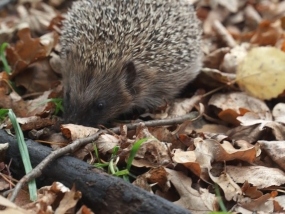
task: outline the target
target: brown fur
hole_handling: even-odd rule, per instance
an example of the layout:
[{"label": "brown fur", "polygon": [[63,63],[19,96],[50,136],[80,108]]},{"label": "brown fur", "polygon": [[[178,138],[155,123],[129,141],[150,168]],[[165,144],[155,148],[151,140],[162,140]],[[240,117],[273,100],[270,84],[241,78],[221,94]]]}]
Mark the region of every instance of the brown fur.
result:
[{"label": "brown fur", "polygon": [[64,23],[63,32],[61,40],[63,65],[63,82],[65,89],[64,101],[66,121],[86,125],[94,126],[105,122],[136,107],[151,108],[163,105],[166,100],[171,100],[198,74],[201,64],[200,36],[201,32],[199,24],[192,6],[185,0],[143,0],[83,0],[75,3],[67,15],[67,19]]}]

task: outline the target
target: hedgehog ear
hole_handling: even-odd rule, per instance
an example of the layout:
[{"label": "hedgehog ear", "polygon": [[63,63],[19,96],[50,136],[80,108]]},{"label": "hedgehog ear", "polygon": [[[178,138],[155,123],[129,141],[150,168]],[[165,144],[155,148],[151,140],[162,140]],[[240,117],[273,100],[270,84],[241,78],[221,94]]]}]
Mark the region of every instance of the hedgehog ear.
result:
[{"label": "hedgehog ear", "polygon": [[126,79],[125,81],[127,89],[129,89],[131,92],[132,93],[134,86],[134,82],[136,78],[136,68],[133,62],[131,61],[128,62],[124,65],[122,70],[124,71],[122,72],[125,72]]}]

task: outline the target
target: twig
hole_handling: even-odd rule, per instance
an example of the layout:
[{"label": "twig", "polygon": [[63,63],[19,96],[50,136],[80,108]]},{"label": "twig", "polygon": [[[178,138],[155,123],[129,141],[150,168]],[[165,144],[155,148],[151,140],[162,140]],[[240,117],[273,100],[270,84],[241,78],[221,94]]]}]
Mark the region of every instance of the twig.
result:
[{"label": "twig", "polygon": [[[80,147],[84,146],[93,141],[97,140],[101,134],[109,132],[106,130],[101,130],[95,134],[85,138],[75,140],[70,144],[65,147],[59,149],[50,153],[46,158],[31,171],[22,178],[20,180],[15,187],[13,192],[10,198],[11,201],[15,201],[16,198],[19,192],[24,185],[31,180],[36,178],[40,176],[41,175],[43,170],[49,163],[62,156],[66,154],[71,153],[75,151]],[[161,126],[177,124],[182,123],[187,120],[192,120],[192,121],[196,120],[202,116],[201,110],[199,114],[196,112],[192,112],[186,115],[179,117],[169,119],[157,120],[150,121],[144,122],[145,126],[149,127],[154,126]],[[139,125],[140,127],[141,123],[135,123],[133,124],[128,124],[126,125],[128,129],[129,130],[136,129]],[[119,133],[120,129],[121,128],[117,127],[109,130],[113,131],[111,132]]]},{"label": "twig", "polygon": [[[146,127],[163,126],[174,125],[183,123],[185,121],[189,120],[193,121],[199,119],[202,115],[203,110],[198,113],[199,112],[192,112],[188,114],[181,116],[173,118],[163,119],[159,120],[155,120],[143,122]],[[129,131],[137,128],[140,124],[141,126],[141,122],[137,123],[129,124],[126,125]],[[119,131],[119,127],[117,127],[111,130],[115,131],[114,132],[118,133],[117,128]]]},{"label": "twig", "polygon": [[19,192],[24,185],[31,180],[38,177],[42,174],[42,170],[52,161],[68,153],[70,153],[78,149],[78,148],[87,144],[90,142],[95,141],[102,133],[106,133],[106,131],[105,130],[101,130],[95,134],[86,138],[76,140],[67,146],[52,152],[39,164],[31,171],[22,178],[20,180],[15,187],[13,192],[10,198],[11,201],[15,201],[16,198]]}]

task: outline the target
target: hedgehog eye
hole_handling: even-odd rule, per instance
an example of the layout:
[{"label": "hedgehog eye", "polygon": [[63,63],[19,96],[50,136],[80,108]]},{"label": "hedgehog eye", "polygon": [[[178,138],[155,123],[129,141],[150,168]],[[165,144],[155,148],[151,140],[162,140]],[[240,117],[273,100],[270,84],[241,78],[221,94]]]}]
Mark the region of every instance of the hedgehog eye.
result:
[{"label": "hedgehog eye", "polygon": [[97,110],[101,110],[100,111],[104,109],[105,105],[105,102],[104,101],[101,101],[97,102],[96,106]]}]

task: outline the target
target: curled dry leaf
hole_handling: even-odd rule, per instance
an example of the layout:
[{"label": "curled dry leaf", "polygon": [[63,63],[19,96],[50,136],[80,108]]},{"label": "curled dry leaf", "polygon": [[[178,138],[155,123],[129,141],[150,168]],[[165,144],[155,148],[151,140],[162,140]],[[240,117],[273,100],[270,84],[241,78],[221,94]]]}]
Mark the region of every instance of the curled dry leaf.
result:
[{"label": "curled dry leaf", "polygon": [[238,184],[235,182],[229,174],[225,172],[221,173],[218,177],[214,176],[210,171],[209,174],[209,175],[213,182],[217,183],[222,190],[223,190],[225,197],[227,201],[233,200],[235,201],[239,201],[242,196],[242,191]]},{"label": "curled dry leaf", "polygon": [[132,183],[148,191],[152,192],[151,188],[154,184],[159,186],[162,191],[163,192],[164,192],[168,191],[171,185],[170,184],[168,180],[168,173],[167,173],[165,168],[163,167],[156,167],[158,168],[153,168],[151,169],[147,172],[137,177],[137,179]]},{"label": "curled dry leaf", "polygon": [[[55,109],[55,105],[52,103],[47,103],[46,100],[53,97],[53,91],[45,91],[42,95],[35,99],[31,100],[25,101],[16,93],[12,92],[8,95],[4,94],[0,94],[0,104],[1,108],[5,108],[7,109],[11,108],[17,116],[19,123],[22,124],[21,129],[26,130],[37,129],[55,124],[56,119],[50,118],[41,118],[43,117],[47,117],[53,113]],[[7,122],[7,126],[11,126],[11,122]]]},{"label": "curled dry leaf", "polygon": [[241,202],[239,205],[243,208],[252,211],[261,211],[267,213],[271,213],[275,210],[273,210],[274,206],[273,205],[273,201],[268,199],[271,199],[273,196],[271,194],[267,193],[268,194],[263,195],[257,199],[253,199],[245,202]]},{"label": "curled dry leaf", "polygon": [[201,173],[201,169],[199,164],[196,160],[196,155],[194,151],[183,151],[179,149],[177,149],[172,151],[173,154],[172,159],[175,163],[179,163],[183,165],[199,177],[200,177]]},{"label": "curled dry leaf", "polygon": [[167,145],[164,143],[154,138],[152,138],[147,140],[147,141],[143,143],[135,156],[135,158],[132,163],[132,165],[139,167],[154,167],[163,166],[169,164],[171,161]]},{"label": "curled dry leaf", "polygon": [[115,136],[108,134],[102,134],[98,139],[96,142],[96,145],[98,149],[101,153],[106,154],[108,152],[112,152],[114,147],[118,145],[120,141],[120,139],[116,136]]},{"label": "curled dry leaf", "polygon": [[152,185],[147,182],[146,174],[148,173],[147,171],[147,173],[137,176],[136,180],[132,183],[132,184],[141,188],[149,192],[153,193],[152,189]]},{"label": "curled dry leaf", "polygon": [[[218,142],[214,140],[210,139],[206,139],[204,140],[200,138],[196,138],[194,141],[196,148],[195,150],[196,158],[199,163],[204,163],[200,165],[210,169],[210,163],[215,160],[216,161],[242,160],[247,162],[252,163],[256,157],[256,149],[253,145],[251,148],[243,148],[237,149],[232,146],[229,142],[225,141],[221,144]],[[207,160],[203,161],[205,158],[205,156]]]},{"label": "curled dry leaf", "polygon": [[285,171],[285,141],[269,141],[259,140],[258,143],[260,145],[262,150],[265,151],[268,156],[276,163]]},{"label": "curled dry leaf", "polygon": [[196,210],[195,211],[194,213],[205,213],[218,210],[218,205],[217,200],[214,194],[209,193],[209,191],[200,187],[198,191],[192,188],[192,182],[191,178],[187,176],[180,172],[169,169],[166,168],[166,172],[170,175],[168,175],[169,180],[175,188],[180,196],[180,199],[174,203],[184,207],[192,211]]},{"label": "curled dry leaf", "polygon": [[33,63],[26,68],[24,72],[22,72],[15,77],[14,80],[17,87],[22,87],[26,90],[26,94],[30,94],[42,92],[50,90],[52,88],[54,88],[61,83],[58,79],[58,77],[56,74],[52,69],[49,63],[48,58],[45,59],[41,60]]},{"label": "curled dry leaf", "polygon": [[156,183],[162,190],[163,191],[167,191],[170,187],[170,183],[168,181],[168,174],[165,168],[166,167],[158,167],[149,170],[149,174],[147,176],[148,182],[153,184]]},{"label": "curled dry leaf", "polygon": [[253,143],[260,139],[260,136],[262,136],[262,132],[260,130],[257,125],[252,125],[254,126],[246,126],[248,127],[243,126],[239,126],[229,130],[226,134],[232,139],[239,140],[245,140],[250,143]]},{"label": "curled dry leaf", "polygon": [[29,65],[33,62],[46,57],[49,56],[51,49],[54,47],[58,40],[58,35],[54,33],[45,37],[41,41],[41,38],[31,38],[30,28],[24,28],[19,30],[18,34],[19,40],[14,47],[11,46],[6,48],[6,56],[9,63],[13,71],[11,78],[15,77],[17,75],[25,69]]},{"label": "curled dry leaf", "polygon": [[[140,127],[138,127],[137,132],[137,136],[135,140],[135,142],[141,139],[147,138],[145,139],[147,139],[143,144],[142,142],[141,146],[135,156],[135,158],[132,163],[132,165],[139,167],[156,167],[169,164],[171,161],[167,144],[158,140],[152,135],[151,134],[146,126],[142,123]],[[128,148],[132,148],[133,144],[131,144]]]},{"label": "curled dry leaf", "polygon": [[65,213],[71,209],[71,208],[75,208],[75,207],[77,203],[81,198],[82,196],[80,191],[76,191],[75,189],[75,185],[73,185],[72,189],[64,194],[64,196],[60,202],[60,203],[56,210],[55,209],[55,213]]},{"label": "curled dry leaf", "polygon": [[230,73],[235,74],[237,69],[237,67],[247,54],[247,49],[249,48],[249,44],[245,43],[242,44],[231,49],[229,53],[225,54],[223,61],[221,65],[221,70],[227,73]]},{"label": "curled dry leaf", "polygon": [[230,52],[230,48],[228,47],[222,47],[224,48],[220,48],[205,56],[203,60],[203,63],[204,67],[211,69],[219,69],[221,64],[223,60],[225,55],[229,52]]},{"label": "curled dry leaf", "polygon": [[74,208],[81,197],[81,192],[75,190],[75,186],[71,190],[59,182],[55,182],[50,186],[45,186],[38,190],[38,198],[36,202],[33,202],[24,206],[25,209],[32,210],[36,210],[36,213],[66,213],[66,211],[72,208]]},{"label": "curled dry leaf", "polygon": [[87,127],[81,125],[67,124],[62,124],[61,127],[61,131],[64,136],[68,139],[70,139],[73,141],[77,139],[83,138],[94,134],[99,131],[98,130],[97,128]]},{"label": "curled dry leaf", "polygon": [[45,112],[46,114],[48,113],[52,110],[54,110],[54,106],[53,106],[47,102],[44,101],[48,100],[46,99],[53,98],[49,96],[51,95],[53,91],[51,90],[47,90],[49,91],[45,91],[42,95],[35,99],[27,101],[26,104],[27,108],[27,116],[40,115],[44,114]]},{"label": "curled dry leaf", "polygon": [[275,105],[272,111],[272,115],[273,115],[275,121],[285,124],[285,103],[279,103]]},{"label": "curled dry leaf", "polygon": [[[97,128],[81,126],[82,125],[68,124],[62,124],[61,127],[61,131],[64,137],[72,141],[83,138],[87,137],[94,134],[98,132],[98,130]],[[82,160],[91,152],[94,150],[92,142],[84,146],[85,147],[80,149],[76,151],[75,150],[74,156]]]},{"label": "curled dry leaf", "polygon": [[242,116],[237,117],[237,121],[238,120],[242,123],[239,125],[246,126],[250,126],[258,124],[260,124],[259,129],[260,130],[261,130],[268,124],[266,123],[272,122],[271,118],[271,114],[268,112],[265,113],[267,116],[267,121],[264,117],[264,112],[260,113],[251,112],[247,112]]},{"label": "curled dry leaf", "polygon": [[249,51],[247,55],[239,65],[237,72],[237,82],[241,89],[254,96],[261,99],[268,99],[275,98],[283,92],[285,88],[284,81],[285,83],[285,53],[278,49],[274,47],[256,47]]},{"label": "curled dry leaf", "polygon": [[266,127],[271,129],[274,136],[275,136],[276,140],[283,141],[285,140],[285,127],[282,123],[281,125],[279,122],[272,121],[274,122],[269,122],[265,125]]},{"label": "curled dry leaf", "polygon": [[256,199],[262,196],[263,194],[262,192],[257,189],[258,188],[254,186],[250,186],[250,185],[246,180],[242,187],[242,191],[246,197],[248,197],[252,199]]},{"label": "curled dry leaf", "polygon": [[249,96],[244,93],[238,92],[234,92],[225,94],[218,93],[212,96],[208,104],[216,107],[220,110],[218,114],[219,118],[220,118],[225,121],[235,125],[239,125],[239,121],[237,119],[238,116],[242,116],[246,113],[248,112],[252,112],[256,113],[259,117],[260,119],[267,120],[272,120],[272,115],[271,117],[270,111],[266,104],[262,101],[256,98],[252,97]]},{"label": "curled dry leaf", "polygon": [[260,166],[244,166],[240,167],[236,166],[227,166],[226,171],[227,169],[227,172],[233,180],[237,183],[243,183],[247,181],[258,188],[264,188],[272,186],[279,186],[285,183],[285,173],[279,169],[277,168],[271,168]]}]

